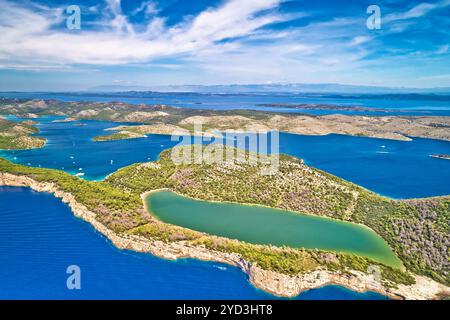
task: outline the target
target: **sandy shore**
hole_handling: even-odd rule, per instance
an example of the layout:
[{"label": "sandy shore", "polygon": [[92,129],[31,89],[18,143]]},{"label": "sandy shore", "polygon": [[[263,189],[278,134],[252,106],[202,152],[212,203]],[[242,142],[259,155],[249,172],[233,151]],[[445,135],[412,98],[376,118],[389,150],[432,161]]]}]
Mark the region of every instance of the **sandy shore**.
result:
[{"label": "sandy shore", "polygon": [[116,247],[154,255],[162,258],[174,260],[180,258],[193,258],[206,261],[212,261],[229,264],[238,267],[247,274],[250,282],[255,286],[274,295],[285,297],[293,297],[307,290],[333,284],[339,285],[358,292],[374,291],[395,299],[409,299],[414,300],[437,299],[443,293],[450,295],[450,288],[428,278],[420,276],[415,276],[416,284],[408,286],[400,285],[396,288],[385,288],[372,275],[350,270],[344,273],[318,269],[308,273],[291,276],[262,269],[255,264],[245,260],[240,255],[232,253],[224,253],[207,249],[201,246],[195,246],[184,241],[174,242],[163,242],[132,235],[118,234],[108,228],[97,220],[95,213],[91,212],[82,204],[76,201],[72,194],[59,190],[54,183],[38,182],[26,176],[18,176],[7,173],[0,173],[0,185],[22,187],[28,187],[36,191],[50,193],[59,198],[70,207],[74,215],[88,222],[99,232],[109,239]]}]

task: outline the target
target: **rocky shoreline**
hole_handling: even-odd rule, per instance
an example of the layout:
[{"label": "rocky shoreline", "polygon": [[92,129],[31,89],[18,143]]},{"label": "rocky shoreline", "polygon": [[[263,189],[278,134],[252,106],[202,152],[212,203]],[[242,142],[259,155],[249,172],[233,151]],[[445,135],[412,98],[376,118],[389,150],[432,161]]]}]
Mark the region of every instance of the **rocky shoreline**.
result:
[{"label": "rocky shoreline", "polygon": [[350,270],[345,273],[319,269],[303,274],[292,276],[262,269],[257,265],[247,261],[237,254],[214,251],[201,246],[195,246],[185,241],[173,242],[154,241],[140,236],[121,234],[117,234],[98,221],[95,214],[87,209],[84,205],[76,201],[72,194],[59,190],[54,183],[38,182],[26,176],[19,176],[7,173],[0,173],[0,185],[20,187],[28,187],[38,192],[45,192],[50,193],[59,198],[70,207],[75,216],[88,222],[99,232],[109,239],[114,245],[120,249],[132,250],[137,252],[148,253],[162,258],[174,260],[180,258],[192,258],[207,261],[212,261],[224,263],[238,267],[247,274],[250,282],[255,286],[274,295],[285,297],[293,297],[307,290],[332,284],[339,285],[358,292],[374,291],[394,299],[422,300],[437,299],[443,295],[450,295],[450,288],[426,277],[415,276],[416,284],[408,286],[400,285],[396,288],[385,288],[373,275]]},{"label": "rocky shoreline", "polygon": [[[81,120],[93,120],[110,121],[118,123],[131,123],[127,126],[120,126],[120,131],[125,131],[144,134],[171,134],[175,131],[182,129],[192,129],[192,125],[202,123],[208,128],[220,131],[231,130],[250,132],[258,132],[277,131],[305,135],[321,135],[336,134],[406,141],[411,141],[414,137],[450,141],[450,116],[429,116],[359,115],[331,114],[323,115],[293,114],[282,112],[247,110],[207,110],[180,108],[164,105],[135,105],[119,102],[91,102],[81,101],[69,103],[55,100],[27,100],[21,101],[5,99],[0,111],[4,114],[8,114],[24,117],[33,118],[44,115],[54,115],[67,117],[54,122],[67,122]],[[289,105],[267,103],[259,106],[276,107],[281,106],[293,109],[299,108],[304,109],[354,110],[370,112],[375,111],[379,112],[384,110],[358,106],[340,106],[309,104]],[[140,123],[140,126],[134,126],[133,123]]]}]

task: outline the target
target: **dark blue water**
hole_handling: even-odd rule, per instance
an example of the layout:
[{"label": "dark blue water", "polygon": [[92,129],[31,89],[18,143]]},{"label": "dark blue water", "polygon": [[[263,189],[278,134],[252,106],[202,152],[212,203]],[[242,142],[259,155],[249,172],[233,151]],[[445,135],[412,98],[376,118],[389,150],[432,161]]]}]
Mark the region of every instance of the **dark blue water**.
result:
[{"label": "dark blue water", "polygon": [[[0,187],[0,298],[28,299],[33,298],[73,298],[96,299],[109,298],[132,299],[264,299],[273,297],[252,287],[239,269],[219,264],[187,260],[170,262],[147,255],[118,250],[87,224],[73,217],[66,205],[49,195],[33,193],[29,189]],[[385,195],[403,198],[450,194],[450,161],[430,158],[429,154],[450,152],[450,142],[422,139],[406,142],[333,135],[321,137],[280,134],[280,152],[304,158],[307,163]],[[53,123],[54,118],[39,118],[40,135],[48,139],[47,147],[35,150],[0,152],[0,156],[4,156],[18,163],[61,169],[73,174],[84,173],[86,179],[100,179],[122,167],[137,162],[155,160],[161,151],[177,144],[167,136],[154,135],[141,139],[96,143],[91,140],[94,136],[105,134],[104,129],[119,124],[96,121],[81,121],[74,123]],[[201,101],[196,97],[190,99],[173,96],[152,99],[119,99],[132,103],[164,103],[188,107],[222,109],[248,108],[260,103],[332,103],[332,101],[307,101],[300,97],[271,98],[266,96],[245,98],[244,104],[241,97],[222,98],[213,95]],[[378,299],[383,297],[373,293],[359,294],[337,286],[328,286],[303,293],[298,299]],[[409,110],[416,114],[450,114],[446,102],[430,101],[400,102],[390,112],[394,113]],[[80,265],[82,272],[82,291],[66,290],[66,267],[73,264]],[[117,98],[58,95],[39,95],[34,97],[73,100],[111,101]],[[393,102],[369,100],[365,106],[386,108]],[[365,105],[357,101],[347,101],[343,104]]]},{"label": "dark blue water", "polygon": [[[150,255],[118,250],[106,239],[98,233],[87,223],[74,217],[68,207],[50,194],[34,192],[27,188],[7,187],[0,187],[0,299],[269,299],[276,298],[251,286],[243,272],[236,268],[224,264],[202,262],[189,259],[173,262],[157,258]],[[375,293],[360,294],[337,286],[328,286],[323,288],[308,291],[300,295],[297,299],[386,299]],[[66,286],[67,277],[66,270],[69,265],[78,265],[81,270],[81,290],[68,290]]]},{"label": "dark blue water", "polygon": [[[39,136],[47,138],[47,144],[44,148],[24,151],[0,151],[0,156],[4,156],[13,161],[26,165],[59,169],[74,174],[85,173],[84,178],[92,180],[102,179],[107,175],[123,167],[137,162],[150,161],[156,160],[160,152],[177,144],[171,141],[170,136],[153,135],[146,139],[140,139],[133,141],[124,140],[108,142],[93,142],[92,137],[113,133],[104,130],[121,124],[116,123],[97,121],[79,121],[71,123],[53,121],[62,118],[50,117],[39,118]],[[11,120],[21,120],[11,116]]]},{"label": "dark blue water", "polygon": [[437,140],[416,138],[412,141],[400,141],[339,135],[317,136],[304,136],[289,134],[280,134],[280,152],[305,159],[305,163],[355,183],[380,194],[394,198],[414,198],[446,195],[450,195],[450,161],[430,157],[431,154],[450,154],[450,142]]},{"label": "dark blue water", "polygon": [[[299,94],[282,94],[278,93],[256,94],[202,94],[192,93],[188,94],[176,93],[158,93],[148,94],[143,97],[138,97],[127,95],[113,94],[63,93],[35,93],[1,92],[0,97],[27,99],[54,99],[64,101],[87,101],[106,102],[119,101],[134,104],[163,104],[185,108],[198,109],[228,110],[235,109],[247,109],[269,111],[306,113],[318,115],[331,114],[383,115],[416,115],[420,116],[439,115],[445,115],[450,116],[450,101],[430,99],[413,99],[409,97],[393,100],[387,99],[383,96],[371,98],[364,97],[358,98],[347,98],[343,96],[315,96]],[[373,108],[380,111],[330,110],[293,109],[278,107],[262,107],[261,104],[324,104],[346,106],[359,106]]]},{"label": "dark blue water", "polygon": [[[431,158],[430,154],[450,154],[450,142],[427,139],[415,139],[409,142],[339,135],[317,136],[306,136],[280,133],[280,152],[302,158],[310,165],[326,171],[353,182],[378,193],[395,198],[411,198],[444,195],[450,194],[450,161],[441,159]],[[106,134],[105,128],[117,126],[117,123],[94,121],[78,121],[73,123],[53,122],[54,116],[38,119],[41,132],[37,135],[48,138],[48,143],[45,148],[21,151],[0,151],[0,155],[21,164],[61,169],[73,174],[82,173],[84,178],[98,180],[122,167],[138,162],[156,160],[161,151],[176,145],[178,141],[171,141],[170,136],[150,135],[146,138],[119,141],[99,142],[92,141],[93,136]]]}]

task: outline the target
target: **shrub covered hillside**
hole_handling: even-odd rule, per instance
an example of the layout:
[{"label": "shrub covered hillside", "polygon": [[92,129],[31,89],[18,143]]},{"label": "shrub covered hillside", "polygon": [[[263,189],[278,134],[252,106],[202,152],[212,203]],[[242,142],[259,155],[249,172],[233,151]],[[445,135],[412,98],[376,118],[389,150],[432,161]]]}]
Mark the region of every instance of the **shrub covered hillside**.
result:
[{"label": "shrub covered hillside", "polygon": [[[372,260],[354,255],[313,250],[285,248],[249,244],[238,241],[215,237],[161,222],[152,218],[144,209],[139,193],[155,188],[168,187],[172,186],[170,177],[178,170],[165,156],[159,163],[148,163],[131,166],[110,177],[107,182],[91,182],[70,175],[64,172],[50,169],[33,168],[15,164],[0,158],[0,185],[3,173],[29,177],[36,181],[41,182],[53,183],[58,189],[72,194],[78,202],[83,204],[96,215],[96,219],[117,233],[124,233],[138,235],[154,240],[169,242],[181,241],[218,251],[238,254],[248,261],[258,264],[261,268],[291,275],[312,271],[318,268],[339,271],[343,273],[353,270],[368,272],[369,265],[375,265],[379,266],[383,276],[383,284],[388,287],[400,284],[414,284],[414,278],[403,270],[395,269]],[[127,183],[131,183],[130,187],[126,187]]]},{"label": "shrub covered hillside", "polygon": [[331,217],[363,224],[373,229],[385,239],[402,260],[407,268],[415,273],[429,276],[441,282],[449,284],[449,245],[450,197],[446,197],[409,201],[398,201],[379,196],[344,180],[303,164],[300,160],[286,156],[281,157],[279,170],[275,175],[269,176],[261,175],[261,165],[250,165],[246,163],[223,162],[218,164],[187,164],[175,166],[170,158],[171,152],[169,150],[162,153],[159,161],[155,163],[138,164],[122,169],[108,178],[107,182],[116,187],[134,193],[140,193],[160,188],[167,188],[184,195],[203,200],[229,201],[241,203],[255,203],[304,213]]},{"label": "shrub covered hillside", "polygon": [[28,121],[18,123],[7,120],[0,117],[0,149],[8,150],[25,149],[29,149],[42,147],[45,143],[45,139],[37,137],[31,136],[31,134],[37,133],[38,129],[34,126],[32,121],[28,122]]},{"label": "shrub covered hillside", "polygon": [[[406,116],[374,116],[368,117],[357,115],[311,115],[271,111],[241,110],[213,110],[180,108],[163,105],[132,104],[120,102],[93,102],[85,101],[69,102],[54,100],[5,99],[0,97],[0,115],[15,115],[21,117],[33,118],[45,115],[62,116],[66,117],[65,121],[88,120],[101,120],[133,124],[129,126],[122,125],[116,128],[121,134],[110,137],[100,136],[96,141],[136,138],[135,133],[142,134],[152,133],[165,134],[171,134],[174,129],[179,130],[184,129],[192,131],[194,124],[203,123],[203,130],[212,129],[222,130],[229,129],[243,130],[248,132],[276,130],[298,134],[313,135],[340,134],[402,140],[406,141],[413,137],[418,137],[438,139],[450,141],[450,117],[440,116],[422,116],[418,117]],[[349,106],[337,106],[309,104],[301,107],[309,109],[323,109],[336,108],[348,110]],[[135,123],[145,124],[137,129]]]},{"label": "shrub covered hillside", "polygon": [[125,193],[121,190],[113,187],[105,182],[97,182],[87,181],[58,170],[36,168],[19,165],[10,162],[4,159],[0,158],[0,173],[4,172],[16,175],[31,177],[34,181],[53,183],[62,191],[70,193],[74,196],[77,201],[83,204],[90,210],[97,214],[97,219],[113,230],[119,232],[132,228],[147,222],[139,195],[129,193]]}]

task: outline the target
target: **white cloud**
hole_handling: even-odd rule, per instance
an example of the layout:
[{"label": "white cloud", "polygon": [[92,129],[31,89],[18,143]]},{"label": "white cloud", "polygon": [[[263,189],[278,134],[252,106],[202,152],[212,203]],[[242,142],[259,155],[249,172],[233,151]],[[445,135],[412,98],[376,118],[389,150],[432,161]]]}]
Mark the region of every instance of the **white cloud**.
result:
[{"label": "white cloud", "polygon": [[357,36],[353,38],[350,44],[351,46],[355,46],[360,45],[367,42],[371,40],[372,38],[368,36]]},{"label": "white cloud", "polygon": [[155,15],[159,13],[159,11],[156,4],[152,1],[143,1],[140,6],[134,10],[133,9],[132,15],[134,15],[144,12],[145,16],[147,17]]},{"label": "white cloud", "polygon": [[151,21],[144,32],[136,32],[121,9],[120,0],[106,0],[107,8],[107,17],[101,22],[102,30],[94,31],[82,30],[78,32],[66,30],[55,30],[54,26],[62,23],[65,17],[61,9],[48,9],[35,11],[7,0],[0,0],[0,34],[0,65],[36,65],[41,64],[46,65],[83,64],[106,65],[149,62],[153,59],[180,54],[190,54],[216,46],[216,42],[229,38],[245,36],[268,24],[283,20],[283,17],[270,11],[279,5],[280,0],[229,0],[219,7],[206,10],[190,20],[170,28],[166,27],[162,18],[156,18]]},{"label": "white cloud", "polygon": [[108,6],[107,6],[109,11],[112,16],[112,20],[110,21],[109,22],[111,26],[116,32],[121,33],[119,34],[126,33],[132,35],[134,35],[134,30],[133,26],[129,23],[127,17],[123,15],[121,7],[121,0],[106,0]]},{"label": "white cloud", "polygon": [[[40,27],[27,30],[17,22],[11,26],[5,26],[0,11],[0,31],[9,37],[0,39],[0,65],[21,66],[22,70],[28,64],[34,67],[41,65],[52,70],[60,66],[63,71],[67,66],[80,64],[95,65],[107,65],[130,64],[153,68],[157,67],[169,70],[181,70],[184,63],[194,70],[192,77],[202,77],[219,82],[234,82],[238,78],[240,82],[281,81],[291,81],[295,79],[305,82],[336,79],[357,70],[362,64],[361,60],[368,53],[358,47],[370,39],[364,35],[357,35],[358,26],[365,26],[365,19],[339,18],[326,22],[312,23],[303,27],[276,32],[260,28],[276,22],[302,18],[306,13],[283,15],[276,10],[281,0],[227,0],[221,7],[211,8],[172,27],[167,27],[163,17],[153,17],[143,32],[137,32],[124,15],[121,9],[119,0],[107,0],[108,6],[107,15],[103,20],[99,31],[82,30],[78,33],[66,31],[52,31],[52,26],[57,23],[38,13],[13,5],[10,1],[0,0],[0,5],[6,4],[12,10],[26,13],[28,21],[40,21]],[[159,58],[175,56],[179,64],[155,63]],[[9,36],[15,29],[23,31],[17,42]],[[221,41],[234,37],[235,41]]]},{"label": "white cloud", "polygon": [[[265,27],[277,22],[304,18],[307,13],[281,14],[277,9],[283,0],[224,0],[221,6],[207,9],[196,16],[191,16],[174,26],[167,26],[164,17],[159,17],[152,0],[135,9],[134,14],[141,14],[148,10],[151,17],[147,25],[134,26],[122,11],[119,0],[105,0],[103,5],[96,5],[96,12],[105,14],[101,20],[95,20],[96,31],[88,28],[77,31],[62,30],[56,27],[63,25],[65,16],[62,9],[55,9],[39,6],[26,7],[7,0],[0,0],[0,69],[41,70],[70,72],[99,68],[106,72],[118,71],[111,79],[127,78],[124,69],[135,68],[127,75],[134,81],[156,81],[152,84],[180,82],[226,83],[235,82],[332,82],[373,84],[377,82],[405,80],[400,75],[420,66],[428,56],[412,56],[409,49],[384,44],[382,37],[397,30],[398,32],[417,22],[414,17],[434,10],[433,5],[419,5],[402,13],[387,15],[393,23],[381,33],[369,32],[366,27],[365,16],[343,17],[280,30]],[[425,52],[443,61],[449,46],[441,46]],[[110,65],[125,65],[127,68],[101,68]],[[386,54],[382,56],[376,55],[381,45]],[[439,6],[450,5],[450,0],[438,2]],[[413,49],[417,44],[411,43]]]},{"label": "white cloud", "polygon": [[389,14],[382,18],[382,23],[389,22],[419,18],[424,16],[433,10],[446,7],[450,5],[450,0],[444,0],[433,3],[421,3],[413,7],[407,11],[398,13],[393,13]]},{"label": "white cloud", "polygon": [[447,44],[440,46],[436,51],[435,53],[439,55],[448,53],[449,52],[449,48],[450,46]]}]

